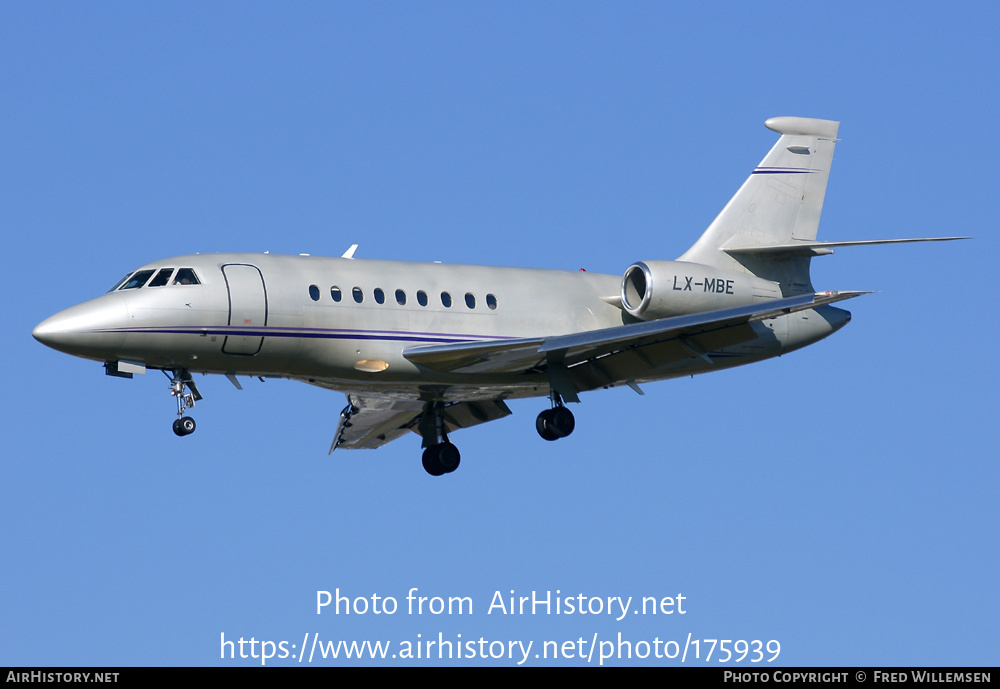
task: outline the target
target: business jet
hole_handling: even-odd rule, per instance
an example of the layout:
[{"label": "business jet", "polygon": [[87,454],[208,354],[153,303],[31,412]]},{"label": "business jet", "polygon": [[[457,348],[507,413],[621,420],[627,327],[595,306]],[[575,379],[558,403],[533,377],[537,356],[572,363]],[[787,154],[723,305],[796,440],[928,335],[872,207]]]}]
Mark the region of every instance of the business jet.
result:
[{"label": "business jet", "polygon": [[622,277],[582,272],[354,259],[355,244],[340,258],[239,253],[196,254],[155,261],[128,273],[104,295],[52,315],[33,330],[35,339],[56,350],[103,363],[107,375],[131,378],[152,369],[165,372],[178,408],[172,430],[180,437],[194,432],[196,423],[186,412],[203,398],[192,374],[222,374],[241,390],[240,376],[293,379],[347,394],[330,450],[376,448],[412,431],[422,438],[424,470],[436,477],[456,470],[461,455],[449,438],[452,432],[510,415],[507,399],[540,397],[549,399],[535,421],[538,434],[550,442],[572,434],[576,421],[566,404],[579,402],[581,392],[626,385],[642,394],[641,384],[739,366],[785,354],[825,338],[849,322],[850,312],[831,305],[866,293],[854,291],[815,291],[810,276],[810,259],[847,246],[960,239],[951,237],[823,242],[815,240],[839,126],[837,121],[779,116],[764,123],[781,137],[695,244],[676,260],[642,260],[626,268]]}]

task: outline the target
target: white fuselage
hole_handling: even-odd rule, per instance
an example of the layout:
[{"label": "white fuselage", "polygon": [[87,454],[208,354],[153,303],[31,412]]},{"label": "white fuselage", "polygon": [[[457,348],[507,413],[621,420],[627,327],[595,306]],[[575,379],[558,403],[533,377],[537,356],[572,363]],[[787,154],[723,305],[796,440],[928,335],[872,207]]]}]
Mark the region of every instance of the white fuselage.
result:
[{"label": "white fuselage", "polygon": [[[414,386],[428,386],[440,400],[547,395],[549,388],[544,375],[516,374],[475,375],[442,373],[414,364],[401,355],[405,349],[427,345],[551,336],[608,328],[636,321],[620,307],[621,277],[583,272],[300,256],[234,253],[190,255],[153,262],[138,270],[190,267],[197,275],[200,284],[169,284],[114,291],[57,314],[37,327],[35,335],[57,349],[94,360],[128,362],[159,369],[285,377],[346,391],[377,391],[387,396],[412,395]],[[810,311],[753,325],[761,337],[720,352],[714,364],[697,358],[649,372],[642,380],[675,377],[747,363],[780,354],[825,337],[838,326]]]}]

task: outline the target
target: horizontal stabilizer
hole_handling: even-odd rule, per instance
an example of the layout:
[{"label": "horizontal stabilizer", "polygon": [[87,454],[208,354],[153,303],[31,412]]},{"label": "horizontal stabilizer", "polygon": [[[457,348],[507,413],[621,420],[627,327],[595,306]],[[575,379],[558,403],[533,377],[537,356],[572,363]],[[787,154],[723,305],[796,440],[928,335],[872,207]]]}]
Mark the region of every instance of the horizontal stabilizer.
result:
[{"label": "horizontal stabilizer", "polygon": [[868,240],[830,241],[792,241],[788,243],[768,245],[723,247],[723,251],[731,255],[740,254],[750,255],[819,256],[833,253],[832,249],[843,247],[906,243],[948,241],[967,239],[971,237],[934,237],[927,238],[882,239]]}]

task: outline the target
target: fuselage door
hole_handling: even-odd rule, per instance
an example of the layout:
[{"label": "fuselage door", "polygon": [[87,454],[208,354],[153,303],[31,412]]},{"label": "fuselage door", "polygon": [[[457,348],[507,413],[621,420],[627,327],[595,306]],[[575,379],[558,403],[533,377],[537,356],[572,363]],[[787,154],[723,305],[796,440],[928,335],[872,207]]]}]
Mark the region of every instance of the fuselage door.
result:
[{"label": "fuselage door", "polygon": [[231,354],[254,355],[259,352],[263,342],[263,329],[266,325],[267,317],[266,292],[262,275],[256,266],[241,264],[228,264],[222,268],[226,280],[229,298],[229,324],[231,330],[224,340],[222,348],[224,353]]}]

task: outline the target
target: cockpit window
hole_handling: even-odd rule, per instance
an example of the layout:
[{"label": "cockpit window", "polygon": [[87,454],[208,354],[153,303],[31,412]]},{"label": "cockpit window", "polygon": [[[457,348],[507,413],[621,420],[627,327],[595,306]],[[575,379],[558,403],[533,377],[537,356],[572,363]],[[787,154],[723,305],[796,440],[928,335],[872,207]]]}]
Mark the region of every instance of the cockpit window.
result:
[{"label": "cockpit window", "polygon": [[154,272],[154,270],[142,270],[135,273],[128,279],[124,283],[120,289],[125,290],[134,289],[142,287]]},{"label": "cockpit window", "polygon": [[117,290],[131,277],[132,273],[130,272],[120,280],[108,291],[109,293]]},{"label": "cockpit window", "polygon": [[201,283],[192,269],[188,268],[179,268],[172,284],[177,285],[197,285]]},{"label": "cockpit window", "polygon": [[164,268],[159,270],[153,279],[149,282],[148,287],[157,287],[167,285],[170,277],[174,270],[173,268]]}]

